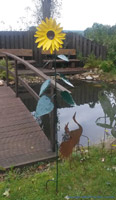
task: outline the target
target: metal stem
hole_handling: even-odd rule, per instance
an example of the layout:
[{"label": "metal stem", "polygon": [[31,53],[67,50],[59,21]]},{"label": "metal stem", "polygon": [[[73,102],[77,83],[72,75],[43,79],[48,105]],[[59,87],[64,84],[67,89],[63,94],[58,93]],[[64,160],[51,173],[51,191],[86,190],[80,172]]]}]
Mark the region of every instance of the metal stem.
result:
[{"label": "metal stem", "polygon": [[58,142],[57,127],[57,85],[56,78],[57,74],[56,69],[56,51],[55,54],[54,62],[55,74],[55,90],[54,88],[55,95],[54,100],[54,104],[55,108],[54,106],[55,111],[54,115],[55,114],[54,118],[55,116],[55,133],[56,147],[56,194],[58,191]]}]

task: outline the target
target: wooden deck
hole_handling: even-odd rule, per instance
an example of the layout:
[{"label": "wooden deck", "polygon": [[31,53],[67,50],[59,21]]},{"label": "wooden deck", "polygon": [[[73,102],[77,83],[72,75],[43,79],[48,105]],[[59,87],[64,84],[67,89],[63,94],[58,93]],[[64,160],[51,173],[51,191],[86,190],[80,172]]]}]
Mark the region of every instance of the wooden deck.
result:
[{"label": "wooden deck", "polygon": [[15,94],[11,88],[6,86],[0,86],[0,167],[9,168],[14,165],[14,167],[32,163],[39,161],[41,161],[55,157],[55,153],[53,153],[50,147],[50,144],[46,136],[37,123],[33,118],[28,110],[25,106],[20,99],[15,97]]}]

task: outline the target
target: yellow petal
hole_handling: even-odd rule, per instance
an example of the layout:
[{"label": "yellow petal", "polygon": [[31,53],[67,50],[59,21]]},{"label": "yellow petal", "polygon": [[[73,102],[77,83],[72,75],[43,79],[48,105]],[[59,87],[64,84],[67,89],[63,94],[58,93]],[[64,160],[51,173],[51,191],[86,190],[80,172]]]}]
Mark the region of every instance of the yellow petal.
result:
[{"label": "yellow petal", "polygon": [[38,37],[37,33],[36,35],[35,33],[34,37]]},{"label": "yellow petal", "polygon": [[56,51],[59,51],[59,48],[56,47],[56,49],[55,47]]},{"label": "yellow petal", "polygon": [[59,45],[57,41],[55,39],[54,42],[55,47],[59,48]]},{"label": "yellow petal", "polygon": [[52,42],[52,46],[53,52],[55,50],[54,39]]},{"label": "yellow petal", "polygon": [[45,20],[46,20],[46,24],[48,24],[49,19],[46,17]]},{"label": "yellow petal", "polygon": [[58,43],[63,44],[63,41],[60,39],[56,37],[55,38],[55,39]]},{"label": "yellow petal", "polygon": [[48,39],[45,44],[43,46],[43,50],[46,50],[44,49],[48,50],[49,48],[48,47],[50,43],[50,41]]},{"label": "yellow petal", "polygon": [[41,42],[39,41],[45,40],[45,37],[40,37],[42,38],[37,38],[35,42],[36,43]]},{"label": "yellow petal", "polygon": [[53,22],[53,26],[55,30],[57,27],[56,20],[54,18]]},{"label": "yellow petal", "polygon": [[39,48],[43,46],[46,42],[46,40],[42,41],[38,44],[37,48],[38,47]]},{"label": "yellow petal", "polygon": [[53,41],[49,40],[46,46],[48,46],[46,48],[47,50],[51,47],[52,43],[52,42]]},{"label": "yellow petal", "polygon": [[45,31],[46,31],[46,27],[42,24],[39,25],[40,29],[40,30]]},{"label": "yellow petal", "polygon": [[60,22],[57,26],[57,30],[60,26]]},{"label": "yellow petal", "polygon": [[56,33],[58,33],[62,32],[63,28],[61,27],[62,28],[58,28],[56,31]]},{"label": "yellow petal", "polygon": [[53,50],[51,46],[50,51],[50,53],[53,54]]},{"label": "yellow petal", "polygon": [[46,27],[48,27],[46,23],[42,20],[41,24],[42,24]]}]

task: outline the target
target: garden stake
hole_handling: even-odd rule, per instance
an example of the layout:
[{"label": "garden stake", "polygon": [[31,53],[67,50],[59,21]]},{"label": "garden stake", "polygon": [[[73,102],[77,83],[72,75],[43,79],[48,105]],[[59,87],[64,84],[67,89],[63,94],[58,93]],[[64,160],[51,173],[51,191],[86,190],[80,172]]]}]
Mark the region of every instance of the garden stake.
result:
[{"label": "garden stake", "polygon": [[55,70],[55,88],[54,93],[55,91],[54,104],[54,112],[55,110],[54,114],[55,116],[54,115],[55,118],[55,122],[54,131],[56,138],[55,136],[56,144],[56,194],[58,191],[58,142],[57,127],[57,91],[56,86],[57,88],[56,83],[56,75],[57,77],[56,68],[56,50],[55,52],[54,66]]},{"label": "garden stake", "polygon": [[56,184],[56,193],[58,193],[58,174],[59,176],[58,171],[58,142],[57,127],[57,91],[56,86],[57,88],[56,83],[57,85],[56,80],[56,75],[57,77],[56,68],[56,51],[55,53],[54,62],[55,76],[55,81],[54,96],[54,117],[55,121],[54,126],[55,142],[56,156],[56,180],[52,180],[52,179],[47,181],[46,184],[46,189],[48,189],[48,184],[50,181],[54,181]]}]

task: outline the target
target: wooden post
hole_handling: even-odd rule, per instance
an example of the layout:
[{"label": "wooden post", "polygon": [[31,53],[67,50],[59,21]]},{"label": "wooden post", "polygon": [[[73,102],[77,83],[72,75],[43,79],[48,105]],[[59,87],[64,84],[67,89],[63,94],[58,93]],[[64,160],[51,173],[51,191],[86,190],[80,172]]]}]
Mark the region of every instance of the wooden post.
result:
[{"label": "wooden post", "polygon": [[7,87],[9,84],[9,76],[8,63],[8,57],[7,56],[5,57],[6,63],[6,77]]},{"label": "wooden post", "polygon": [[17,60],[15,60],[15,87],[16,97],[18,97],[18,77],[17,64]]}]

